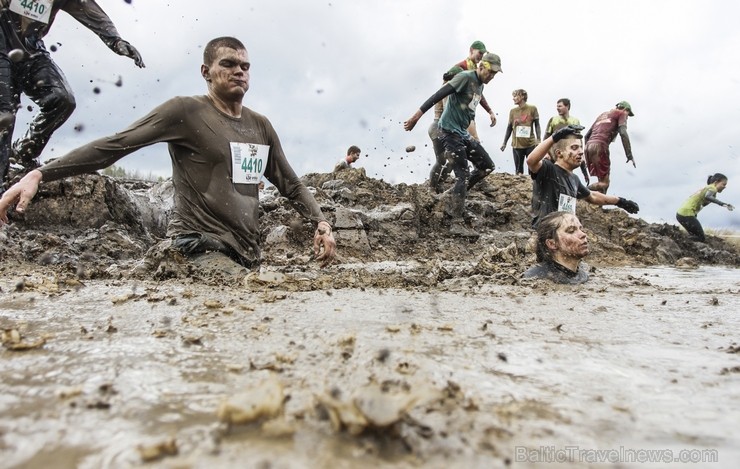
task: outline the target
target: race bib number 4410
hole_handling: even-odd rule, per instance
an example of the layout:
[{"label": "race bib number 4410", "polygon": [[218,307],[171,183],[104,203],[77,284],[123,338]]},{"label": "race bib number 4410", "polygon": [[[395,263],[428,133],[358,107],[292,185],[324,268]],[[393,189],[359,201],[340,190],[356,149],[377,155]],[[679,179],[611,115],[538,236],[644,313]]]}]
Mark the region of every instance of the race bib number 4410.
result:
[{"label": "race bib number 4410", "polygon": [[230,142],[232,162],[232,182],[236,184],[258,184],[263,176],[266,168],[269,152],[269,145],[245,143]]},{"label": "race bib number 4410", "polygon": [[46,23],[48,23],[51,13],[53,0],[11,0],[9,7],[11,11],[35,21]]}]

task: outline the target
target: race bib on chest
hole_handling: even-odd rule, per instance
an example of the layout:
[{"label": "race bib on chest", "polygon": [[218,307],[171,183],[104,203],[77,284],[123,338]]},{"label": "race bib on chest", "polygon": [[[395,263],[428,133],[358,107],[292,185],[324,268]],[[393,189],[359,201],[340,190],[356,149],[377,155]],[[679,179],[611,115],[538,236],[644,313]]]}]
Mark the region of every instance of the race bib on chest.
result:
[{"label": "race bib on chest", "polygon": [[473,96],[468,106],[470,110],[475,111],[481,99],[481,95],[477,94],[473,94]]},{"label": "race bib on chest", "polygon": [[560,194],[559,196],[558,211],[567,212],[574,214],[576,213],[576,203],[577,199],[573,197],[569,196],[565,194]]},{"label": "race bib on chest", "polygon": [[245,143],[230,142],[232,162],[232,182],[236,184],[258,184],[262,178],[266,168],[269,152],[269,145]]},{"label": "race bib on chest", "polygon": [[518,138],[530,138],[531,136],[531,127],[527,126],[516,126],[515,131],[515,136]]},{"label": "race bib on chest", "polygon": [[11,0],[9,7],[10,10],[16,13],[32,20],[48,24],[51,12],[53,0]]}]

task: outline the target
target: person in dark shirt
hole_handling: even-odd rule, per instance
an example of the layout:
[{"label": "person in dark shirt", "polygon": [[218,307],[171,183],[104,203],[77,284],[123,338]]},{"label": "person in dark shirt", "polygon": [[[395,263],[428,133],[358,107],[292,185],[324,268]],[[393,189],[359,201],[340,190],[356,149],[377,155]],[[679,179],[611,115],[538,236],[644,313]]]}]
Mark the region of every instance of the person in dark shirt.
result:
[{"label": "person in dark shirt", "polygon": [[[532,226],[536,228],[541,218],[553,211],[567,211],[576,214],[576,200],[583,200],[596,205],[615,205],[633,214],[639,211],[638,203],[619,197],[589,190],[573,172],[582,162],[584,153],[581,134],[582,126],[569,125],[557,131],[537,146],[530,154],[527,159],[527,163],[533,182],[533,192],[532,201],[533,219]],[[552,147],[556,159],[555,163],[545,158]]]}]

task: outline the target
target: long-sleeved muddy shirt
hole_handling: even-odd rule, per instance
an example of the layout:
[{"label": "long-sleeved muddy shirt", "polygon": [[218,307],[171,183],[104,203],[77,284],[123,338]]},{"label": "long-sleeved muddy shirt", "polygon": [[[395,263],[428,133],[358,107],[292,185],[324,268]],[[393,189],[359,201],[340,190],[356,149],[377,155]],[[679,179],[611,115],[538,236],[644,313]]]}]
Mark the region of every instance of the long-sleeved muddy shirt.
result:
[{"label": "long-sleeved muddy shirt", "polygon": [[120,133],[91,142],[40,168],[45,182],[101,169],[111,165],[124,156],[151,144],[164,142],[168,144],[172,163],[175,194],[175,208],[166,233],[172,237],[194,233],[204,233],[221,240],[246,259],[258,260],[260,256],[259,242],[260,238],[258,214],[259,205],[258,184],[263,175],[291,202],[301,215],[316,222],[325,219],[316,201],[294,172],[286,158],[277,135],[267,118],[245,107],[239,119],[218,111],[207,96],[175,97],[164,103]]}]

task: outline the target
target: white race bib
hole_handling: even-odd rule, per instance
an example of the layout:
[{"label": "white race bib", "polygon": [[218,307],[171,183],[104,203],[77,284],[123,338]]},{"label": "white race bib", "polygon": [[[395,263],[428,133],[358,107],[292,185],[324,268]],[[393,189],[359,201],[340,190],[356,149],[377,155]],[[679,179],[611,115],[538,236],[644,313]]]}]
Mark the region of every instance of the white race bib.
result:
[{"label": "white race bib", "polygon": [[16,13],[32,20],[48,24],[51,12],[53,0],[11,0],[9,7],[10,10]]},{"label": "white race bib", "polygon": [[236,184],[258,184],[262,178],[266,169],[267,162],[269,154],[269,145],[245,143],[230,142],[232,161],[232,182]]},{"label": "white race bib", "polygon": [[475,111],[481,99],[482,95],[474,94],[468,106],[470,110]]},{"label": "white race bib", "polygon": [[515,135],[518,138],[530,138],[531,134],[531,127],[527,126],[516,126]]},{"label": "white race bib", "polygon": [[558,211],[567,212],[574,214],[576,213],[576,203],[577,199],[573,197],[569,196],[565,194],[560,194],[559,196]]}]

